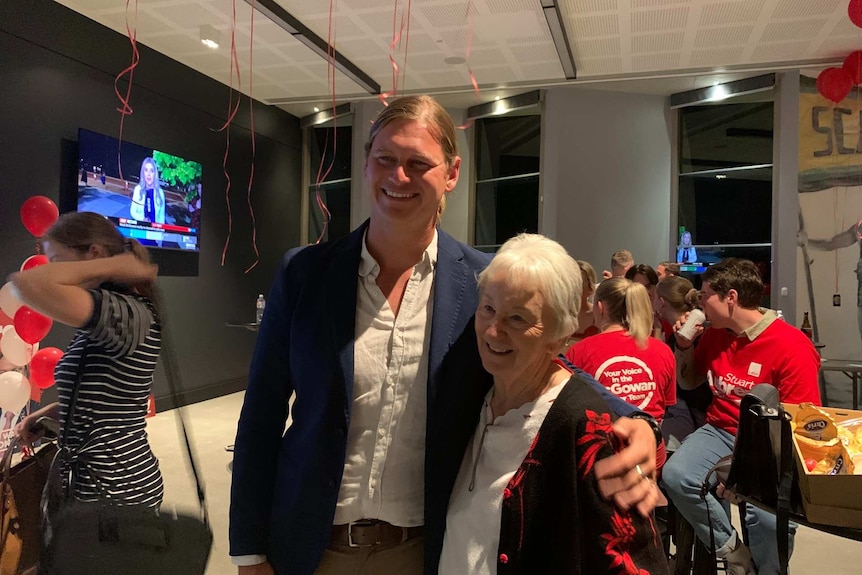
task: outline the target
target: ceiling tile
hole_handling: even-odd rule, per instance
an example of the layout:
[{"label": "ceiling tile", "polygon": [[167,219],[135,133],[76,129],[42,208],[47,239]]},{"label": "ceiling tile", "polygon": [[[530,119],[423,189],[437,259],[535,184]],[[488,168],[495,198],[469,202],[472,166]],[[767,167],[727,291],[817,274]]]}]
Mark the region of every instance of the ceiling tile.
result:
[{"label": "ceiling tile", "polygon": [[609,15],[595,16],[580,18],[577,17],[568,19],[572,32],[569,34],[576,39],[601,36],[613,36],[619,34],[619,15],[611,14]]},{"label": "ceiling tile", "polygon": [[741,24],[750,23],[757,20],[764,6],[766,0],[727,0],[720,2],[707,4],[702,8],[700,26],[710,26],[739,23]]},{"label": "ceiling tile", "polygon": [[168,6],[147,8],[147,10],[157,13],[174,23],[177,27],[187,29],[196,29],[205,24],[220,26],[226,23],[220,17],[197,2],[173,2]]},{"label": "ceiling tile", "polygon": [[562,11],[567,14],[582,14],[596,12],[614,11],[618,9],[618,0],[564,0],[560,2]]},{"label": "ceiling tile", "polygon": [[783,22],[774,22],[767,25],[760,39],[763,42],[776,42],[792,40],[810,39],[816,36],[826,23],[826,19],[817,19],[815,20],[803,20]]},{"label": "ceiling tile", "polygon": [[743,53],[744,47],[732,47],[728,48],[722,48],[706,50],[696,50],[692,51],[689,64],[693,67],[702,66],[733,65],[738,63]]},{"label": "ceiling tile", "polygon": [[633,54],[640,54],[652,52],[668,52],[681,49],[685,38],[685,31],[660,34],[638,35],[632,36],[631,49]]},{"label": "ceiling tile", "polygon": [[632,8],[636,8],[653,7],[673,5],[684,4],[689,4],[692,0],[631,0]]},{"label": "ceiling tile", "polygon": [[523,45],[511,44],[509,49],[518,62],[531,64],[539,62],[549,61],[558,59],[558,55],[553,44],[527,44]]},{"label": "ceiling tile", "polygon": [[582,58],[594,58],[614,56],[620,55],[620,38],[616,37],[591,40],[577,40],[573,43],[572,47],[576,60]]},{"label": "ceiling tile", "polygon": [[600,58],[596,59],[585,59],[577,63],[578,71],[578,75],[595,75],[614,74],[622,71],[622,62],[621,58]]},{"label": "ceiling tile", "polygon": [[683,7],[681,8],[675,8],[659,10],[639,11],[631,13],[631,24],[632,32],[636,33],[641,32],[662,31],[664,30],[684,28],[688,19],[689,7]]},{"label": "ceiling tile", "polygon": [[679,53],[665,53],[661,54],[637,55],[632,58],[632,68],[636,71],[649,71],[666,70],[664,69],[679,67],[680,56]]},{"label": "ceiling tile", "polygon": [[[423,5],[418,3],[412,9],[421,14],[425,17],[430,25],[436,27],[447,27],[455,25],[465,25],[467,3],[463,2],[433,5]],[[488,16],[482,16],[474,14],[474,21]]]},{"label": "ceiling tile", "polygon": [[732,27],[710,28],[703,28],[699,29],[695,38],[694,48],[705,48],[719,46],[738,45],[747,44],[753,30],[753,26],[736,26]]},{"label": "ceiling tile", "polygon": [[827,16],[831,14],[842,5],[846,7],[848,1],[844,0],[808,0],[804,1],[794,0],[778,0],[776,9],[773,14],[773,18],[789,18],[811,16]]},{"label": "ceiling tile", "polygon": [[761,45],[756,48],[751,56],[751,60],[756,62],[779,61],[790,61],[802,58],[805,54],[811,43],[810,41],[803,41],[801,42],[786,42]]}]

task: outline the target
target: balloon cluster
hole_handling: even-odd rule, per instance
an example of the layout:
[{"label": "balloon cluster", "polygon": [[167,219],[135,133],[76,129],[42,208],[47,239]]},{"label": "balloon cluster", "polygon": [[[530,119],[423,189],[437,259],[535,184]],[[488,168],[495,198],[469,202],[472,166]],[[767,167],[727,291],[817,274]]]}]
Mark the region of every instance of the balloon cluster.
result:
[{"label": "balloon cluster", "polygon": [[[833,67],[824,69],[817,77],[816,84],[819,93],[827,99],[837,104],[846,98],[854,85],[862,85],[862,51],[854,51],[845,58],[841,68]],[[862,0],[851,0],[848,6],[848,15],[851,21],[858,27],[862,27]]]},{"label": "balloon cluster", "polygon": [[[39,349],[39,343],[50,331],[54,321],[23,304],[14,294],[11,284],[7,283],[0,288],[0,377],[0,409],[18,415],[30,399],[39,399],[42,390],[54,386],[54,369],[63,353],[60,349],[52,347]],[[42,236],[58,218],[59,213],[57,207],[51,199],[43,196],[34,196],[25,201],[21,209],[21,220],[26,229],[36,237]],[[26,258],[19,270],[24,271],[46,264],[48,260],[44,255],[38,254]]]}]

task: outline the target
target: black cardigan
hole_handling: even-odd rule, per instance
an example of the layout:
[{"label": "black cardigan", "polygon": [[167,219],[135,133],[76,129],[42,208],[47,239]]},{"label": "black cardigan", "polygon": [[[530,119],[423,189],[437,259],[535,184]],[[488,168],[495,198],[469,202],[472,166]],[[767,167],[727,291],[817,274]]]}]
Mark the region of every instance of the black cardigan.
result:
[{"label": "black cardigan", "polygon": [[593,470],[594,462],[613,454],[618,441],[611,433],[612,416],[606,403],[579,375],[573,375],[554,402],[524,460],[504,491],[497,568],[498,575],[631,573],[640,575],[667,573],[668,567],[654,519],[645,519],[634,510],[627,512],[619,510],[600,496]]},{"label": "black cardigan", "polygon": [[[577,446],[577,438],[587,433],[587,409],[610,418],[607,404],[592,387],[576,373],[561,392],[539,432],[540,441],[534,446],[533,459],[540,455],[545,463],[538,469],[524,469],[525,525],[529,530],[519,546],[521,520],[512,514],[514,500],[504,503],[500,554],[506,554],[507,564],[498,564],[498,574],[525,573],[532,575],[570,573],[626,573],[626,569],[611,568],[612,559],[598,560],[610,541],[601,538],[602,533],[614,533],[609,523],[614,509],[597,494],[593,475],[582,481],[577,474],[576,460],[590,445]],[[435,395],[429,395],[426,447],[425,532],[425,575],[437,575],[443,543],[448,505],[466,448],[476,429],[485,396],[493,384],[493,378],[483,368],[479,359],[475,331],[467,328],[446,354],[437,375],[439,382]],[[644,573],[667,573],[667,566],[660,547],[658,532],[653,538],[654,523],[636,516],[631,518],[640,536],[632,543],[630,554]],[[603,442],[596,458],[605,458],[613,453],[611,446]],[[582,521],[576,520],[583,513]]]}]

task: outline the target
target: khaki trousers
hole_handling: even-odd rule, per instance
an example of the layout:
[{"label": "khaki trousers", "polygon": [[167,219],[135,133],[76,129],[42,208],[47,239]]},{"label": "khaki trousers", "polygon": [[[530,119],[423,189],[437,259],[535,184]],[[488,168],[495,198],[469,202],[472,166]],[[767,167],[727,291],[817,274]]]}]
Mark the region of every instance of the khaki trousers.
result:
[{"label": "khaki trousers", "polygon": [[346,545],[332,544],[327,548],[314,575],[422,575],[424,563],[424,537],[420,536],[411,539],[403,543],[391,545],[377,545],[370,547],[352,548]]}]

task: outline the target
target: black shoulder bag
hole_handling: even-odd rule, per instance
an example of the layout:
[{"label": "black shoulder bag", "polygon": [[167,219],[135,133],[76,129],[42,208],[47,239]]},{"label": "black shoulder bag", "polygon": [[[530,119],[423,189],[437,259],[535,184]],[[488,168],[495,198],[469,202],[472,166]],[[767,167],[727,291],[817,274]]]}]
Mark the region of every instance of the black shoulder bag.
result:
[{"label": "black shoulder bag", "polygon": [[701,490],[702,498],[716,483],[710,478],[714,474],[717,480],[725,484],[726,488],[747,502],[775,512],[778,550],[781,575],[786,574],[789,557],[789,522],[791,512],[801,512],[801,502],[798,492],[794,490],[795,480],[795,469],[790,421],[780,402],[777,389],[769,384],[758,384],[741,400],[739,425],[732,455],[719,461],[708,473]]},{"label": "black shoulder bag", "polygon": [[[48,509],[44,512],[46,541],[39,570],[40,575],[203,575],[210,555],[213,537],[209,523],[204,491],[199,475],[181,408],[176,407],[178,423],[185,442],[186,453],[196,484],[200,513],[191,515],[161,511],[143,505],[112,505],[110,501],[87,502],[74,499],[74,483],[69,481],[66,491],[55,512]],[[162,322],[162,357],[172,396],[179,407],[180,375],[169,331]],[[66,427],[73,417],[85,361],[82,354],[68,412]],[[64,455],[62,448],[57,457]]]}]

